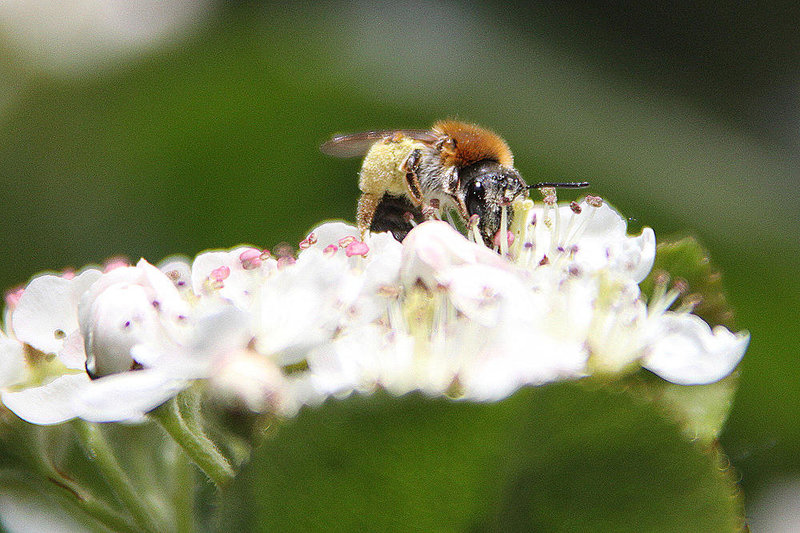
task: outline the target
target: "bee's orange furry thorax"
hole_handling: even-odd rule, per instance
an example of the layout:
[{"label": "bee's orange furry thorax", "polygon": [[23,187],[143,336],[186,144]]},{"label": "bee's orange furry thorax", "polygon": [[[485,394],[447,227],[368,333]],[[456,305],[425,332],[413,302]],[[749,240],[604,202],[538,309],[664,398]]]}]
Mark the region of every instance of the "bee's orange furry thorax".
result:
[{"label": "bee's orange furry thorax", "polygon": [[453,120],[436,121],[432,129],[438,134],[450,138],[456,143],[453,149],[443,148],[441,158],[444,166],[455,166],[460,168],[484,160],[494,160],[506,167],[513,167],[513,156],[508,146],[504,140],[493,132],[473,124],[469,124]]}]

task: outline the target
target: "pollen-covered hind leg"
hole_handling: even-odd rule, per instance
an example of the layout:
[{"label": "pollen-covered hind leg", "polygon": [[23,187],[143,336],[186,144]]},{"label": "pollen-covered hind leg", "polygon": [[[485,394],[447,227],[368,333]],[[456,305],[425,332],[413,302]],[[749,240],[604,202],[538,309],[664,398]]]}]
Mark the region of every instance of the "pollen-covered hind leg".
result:
[{"label": "pollen-covered hind leg", "polygon": [[379,196],[372,193],[363,193],[359,199],[357,211],[357,226],[361,233],[363,238],[365,233],[370,229],[377,208],[382,198]]}]

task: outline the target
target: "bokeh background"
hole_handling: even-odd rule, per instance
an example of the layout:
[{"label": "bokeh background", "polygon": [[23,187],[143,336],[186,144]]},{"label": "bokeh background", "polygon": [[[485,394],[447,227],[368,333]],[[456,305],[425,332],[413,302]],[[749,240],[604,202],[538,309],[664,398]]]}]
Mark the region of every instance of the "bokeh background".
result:
[{"label": "bokeh background", "polygon": [[333,133],[400,127],[422,128],[445,116],[474,121],[504,135],[515,153],[517,166],[528,180],[584,179],[630,218],[632,227],[652,226],[660,238],[688,233],[700,237],[723,272],[739,326],[752,332],[752,344],[741,368],[741,386],[722,443],[741,478],[754,531],[775,530],[800,522],[800,197],[800,4],[722,1],[645,3],[632,1],[551,3],[365,2],[299,4],[197,0],[79,0],[61,4],[44,0],[7,0],[0,5],[0,287],[11,289],[39,271],[81,266],[119,255],[156,262],[177,252],[186,255],[245,242],[269,248],[282,241],[297,243],[318,221],[334,218],[353,220],[359,161],[327,159],[317,147]]}]

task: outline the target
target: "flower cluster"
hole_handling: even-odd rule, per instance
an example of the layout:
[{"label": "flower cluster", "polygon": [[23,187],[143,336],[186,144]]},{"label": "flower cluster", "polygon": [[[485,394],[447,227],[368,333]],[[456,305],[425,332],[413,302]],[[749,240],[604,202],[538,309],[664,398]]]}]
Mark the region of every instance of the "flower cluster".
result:
[{"label": "flower cluster", "polygon": [[300,244],[298,254],[284,247],[272,253],[251,247],[202,253],[192,261],[175,257],[156,267],[145,261],[34,278],[25,288],[7,296],[5,331],[0,334],[0,387],[3,404],[23,419],[38,424],[55,424],[77,417],[91,421],[135,421],[194,382],[203,381],[217,398],[236,400],[253,410],[292,415],[301,405],[319,402],[330,396],[383,388],[400,395],[411,390],[478,400],[502,399],[521,386],[595,375],[617,375],[642,367],[677,384],[706,384],[728,376],[745,352],[749,335],[711,327],[688,309],[669,310],[678,293],[665,287],[646,302],[638,288],[651,269],[655,254],[655,235],[648,227],[639,236],[629,236],[624,218],[597,197],[588,197],[580,203],[558,205],[550,194],[540,208],[527,199],[515,201],[513,223],[498,233],[496,250],[487,249],[471,224],[467,239],[445,222],[429,221],[416,226],[401,244],[386,233],[361,235],[357,229],[343,223],[323,223]]}]

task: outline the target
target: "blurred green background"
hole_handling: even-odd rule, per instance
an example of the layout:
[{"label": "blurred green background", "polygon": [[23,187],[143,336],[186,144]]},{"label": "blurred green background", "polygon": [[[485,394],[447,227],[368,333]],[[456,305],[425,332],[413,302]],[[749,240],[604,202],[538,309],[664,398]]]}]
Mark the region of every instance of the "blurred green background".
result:
[{"label": "blurred green background", "polygon": [[705,243],[724,274],[739,326],[752,332],[751,348],[743,363],[741,386],[723,441],[751,502],[771,483],[800,474],[800,312],[800,209],[798,205],[800,114],[800,8],[793,3],[748,8],[733,1],[684,3],[596,2],[468,5],[454,2],[318,3],[308,6],[251,2],[97,2],[81,13],[40,3],[11,2],[0,8],[0,287],[11,289],[39,271],[81,266],[118,255],[157,261],[176,252],[192,256],[205,249],[247,242],[269,248],[281,241],[298,242],[317,222],[333,218],[354,219],[359,161],[327,159],[316,147],[333,133],[397,127],[425,128],[439,118],[454,117],[485,125],[505,137],[515,153],[517,166],[528,180],[583,179],[630,218],[632,227],[652,226],[660,238],[691,232]]}]

